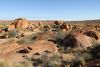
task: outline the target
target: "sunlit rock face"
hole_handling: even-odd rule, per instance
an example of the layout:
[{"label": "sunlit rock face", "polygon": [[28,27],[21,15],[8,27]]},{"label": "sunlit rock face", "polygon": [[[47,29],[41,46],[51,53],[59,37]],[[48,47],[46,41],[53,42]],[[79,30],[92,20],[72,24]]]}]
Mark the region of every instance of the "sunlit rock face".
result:
[{"label": "sunlit rock face", "polygon": [[20,29],[24,30],[29,27],[29,23],[26,19],[22,18],[17,18],[19,19],[15,19],[9,26],[8,24],[8,31],[13,31],[15,29],[19,29],[20,31]]},{"label": "sunlit rock face", "polygon": [[55,46],[57,45],[52,42],[44,40],[39,40],[34,42],[31,44],[27,45],[23,44],[25,45],[20,45],[16,43],[9,43],[9,45],[5,46],[7,44],[3,45],[0,45],[1,48],[2,46],[2,49],[0,49],[1,53],[0,51],[0,60],[1,58],[5,59],[5,58],[11,61],[17,62],[20,61],[24,61],[24,59],[25,61],[24,56],[31,57],[33,54],[38,53],[40,54],[44,52],[51,53],[58,53],[58,48]]},{"label": "sunlit rock face", "polygon": [[28,28],[29,24],[29,23],[26,19],[20,18],[18,19],[16,19],[15,23],[15,27],[18,28],[24,29]]},{"label": "sunlit rock face", "polygon": [[8,31],[13,31],[15,28],[15,24],[14,23],[10,23],[12,24],[8,25]]}]

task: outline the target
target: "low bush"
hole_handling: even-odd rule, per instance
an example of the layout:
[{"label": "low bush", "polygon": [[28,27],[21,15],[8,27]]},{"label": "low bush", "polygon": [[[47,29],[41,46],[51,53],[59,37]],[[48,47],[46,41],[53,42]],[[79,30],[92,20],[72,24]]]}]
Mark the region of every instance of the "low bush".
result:
[{"label": "low bush", "polygon": [[10,38],[11,37],[15,37],[17,34],[16,30],[8,32],[8,37]]},{"label": "low bush", "polygon": [[28,61],[29,62],[20,63],[16,63],[12,64],[14,63],[6,60],[2,60],[1,62],[0,60],[0,67],[33,67],[32,63]]},{"label": "low bush", "polygon": [[17,43],[18,43],[22,45],[23,44],[30,44],[34,41],[30,38],[25,37],[23,38],[18,40]]}]

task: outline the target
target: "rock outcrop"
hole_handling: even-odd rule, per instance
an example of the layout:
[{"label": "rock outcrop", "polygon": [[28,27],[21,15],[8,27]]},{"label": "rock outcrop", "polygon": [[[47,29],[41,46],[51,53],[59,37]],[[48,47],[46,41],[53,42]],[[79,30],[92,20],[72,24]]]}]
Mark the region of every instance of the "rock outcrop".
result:
[{"label": "rock outcrop", "polygon": [[[53,42],[51,42],[44,40],[37,40],[39,41],[35,41],[32,45],[28,45],[20,47],[20,48],[16,51],[25,50],[27,54],[28,51],[30,56],[31,55],[34,53],[38,53],[36,52],[40,53],[46,51],[50,51],[48,52],[54,53],[58,52],[58,48],[56,46]],[[23,52],[24,54],[24,51]]]},{"label": "rock outcrop", "polygon": [[29,22],[25,19],[21,18],[17,18],[19,19],[15,19],[9,26],[8,24],[8,31],[13,31],[15,29],[21,30],[20,29],[24,30],[28,28],[29,26]]},{"label": "rock outcrop", "polygon": [[64,45],[67,49],[68,46],[73,48],[74,47],[78,47],[85,48],[89,47],[93,45],[92,42],[93,42],[91,38],[87,36],[80,33],[81,34],[75,34],[77,35],[71,34],[67,35],[63,40],[63,47]]},{"label": "rock outcrop", "polygon": [[2,50],[0,53],[0,58],[1,58],[4,59],[2,58],[7,59],[11,61],[17,62],[22,61],[20,62],[25,61],[26,56],[27,57],[31,57],[33,54],[37,53],[41,54],[41,53],[46,51],[52,53],[57,53],[58,52],[58,48],[56,46],[53,42],[51,42],[44,40],[37,40],[39,41],[35,41],[33,44],[27,45],[19,45],[15,43],[16,44],[12,43],[14,44],[10,44],[6,46],[5,45],[3,46],[4,45],[0,46],[3,48],[1,49],[0,50]]},{"label": "rock outcrop", "polygon": [[100,39],[100,33],[96,31],[87,31],[85,32],[84,33],[84,34],[90,37],[95,39],[96,40]]},{"label": "rock outcrop", "polygon": [[59,27],[62,29],[69,30],[69,28],[68,24],[64,23]]},{"label": "rock outcrop", "polygon": [[15,29],[15,25],[16,24],[12,23],[8,26],[8,31],[13,31]]},{"label": "rock outcrop", "polygon": [[15,23],[15,27],[18,28],[24,29],[28,28],[29,24],[29,23],[26,19],[20,18],[18,19],[16,19]]}]

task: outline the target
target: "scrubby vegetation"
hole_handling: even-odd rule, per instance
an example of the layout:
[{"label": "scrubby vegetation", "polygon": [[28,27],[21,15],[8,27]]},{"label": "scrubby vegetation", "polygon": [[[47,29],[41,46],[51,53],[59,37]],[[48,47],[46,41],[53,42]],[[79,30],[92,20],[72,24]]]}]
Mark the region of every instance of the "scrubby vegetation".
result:
[{"label": "scrubby vegetation", "polygon": [[31,62],[27,62],[19,63],[13,63],[8,60],[3,60],[1,61],[0,59],[0,67],[33,67]]},{"label": "scrubby vegetation", "polygon": [[[58,21],[55,21],[51,24],[41,24],[40,22],[36,24],[32,24],[27,21],[27,20],[20,18],[18,19],[17,19],[12,23],[8,26],[4,27],[0,26],[1,30],[0,31],[0,41],[3,41],[0,43],[0,67],[81,67],[91,67],[100,66],[100,39],[99,24],[91,25],[93,24],[69,24],[63,22],[59,23]],[[38,47],[42,48],[40,49],[36,48]],[[44,49],[44,44],[46,44]],[[21,50],[23,51],[19,52],[17,52]],[[96,25],[96,29],[94,29],[95,27]],[[33,47],[31,46],[36,45]],[[1,60],[2,57],[3,60]],[[17,59],[17,60],[14,59],[18,58]],[[87,26],[89,27],[86,27]],[[5,44],[7,45],[4,45]],[[36,46],[37,45],[39,46]],[[35,52],[36,51],[38,52]]]}]

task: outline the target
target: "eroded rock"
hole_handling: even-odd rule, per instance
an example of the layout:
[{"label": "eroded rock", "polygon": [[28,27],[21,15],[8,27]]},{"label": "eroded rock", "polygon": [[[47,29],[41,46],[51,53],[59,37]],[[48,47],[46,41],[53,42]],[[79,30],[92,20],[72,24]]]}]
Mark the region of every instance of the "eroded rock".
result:
[{"label": "eroded rock", "polygon": [[80,47],[85,48],[90,47],[94,44],[92,44],[93,42],[91,38],[87,36],[80,33],[81,34],[77,34],[73,35],[75,34],[70,34],[66,36],[63,40],[63,46],[68,47],[73,47],[71,48],[76,47]]}]

